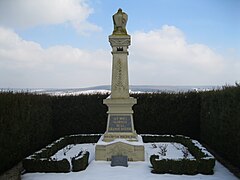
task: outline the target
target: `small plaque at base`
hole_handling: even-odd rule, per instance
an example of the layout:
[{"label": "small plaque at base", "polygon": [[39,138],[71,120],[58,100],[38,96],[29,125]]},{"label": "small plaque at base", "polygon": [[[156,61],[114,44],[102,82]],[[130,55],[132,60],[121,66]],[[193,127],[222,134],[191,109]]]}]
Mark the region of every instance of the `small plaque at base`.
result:
[{"label": "small plaque at base", "polygon": [[121,166],[128,167],[128,156],[112,156],[111,163],[111,165],[112,167],[117,166]]}]

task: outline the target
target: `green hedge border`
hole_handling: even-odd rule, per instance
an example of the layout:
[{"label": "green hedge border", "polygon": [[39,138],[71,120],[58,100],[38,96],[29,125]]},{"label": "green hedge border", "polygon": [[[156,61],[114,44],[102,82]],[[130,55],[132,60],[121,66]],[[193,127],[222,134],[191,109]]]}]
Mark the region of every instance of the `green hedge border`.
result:
[{"label": "green hedge border", "polygon": [[150,157],[150,161],[153,167],[152,173],[162,174],[164,173],[177,174],[181,174],[194,175],[200,173],[208,175],[210,175],[214,173],[213,169],[215,165],[215,158],[197,141],[193,140],[188,137],[178,135],[174,136],[170,135],[142,135],[144,143],[145,142],[174,142],[183,144],[184,146],[188,148],[189,152],[194,156],[196,160],[184,159],[172,160],[174,159],[165,159],[159,160],[159,156],[157,155],[153,155]]},{"label": "green hedge border", "polygon": [[[142,135],[143,141],[146,142],[173,142],[180,143],[187,147],[190,153],[194,156],[196,160],[184,159],[173,160],[171,159],[165,159],[159,160],[159,155],[153,155],[150,157],[150,161],[153,167],[152,173],[163,174],[163,173],[180,174],[194,175],[199,173],[206,174],[214,174],[213,169],[215,165],[215,158],[197,141],[193,140],[188,137],[177,135],[178,136],[168,135]],[[70,172],[71,170],[70,162],[66,159],[55,161],[49,158],[53,155],[59,150],[65,147],[69,144],[92,143],[96,143],[102,134],[84,135],[80,135],[72,135],[61,138],[25,159],[24,158],[23,165],[24,169],[28,172]],[[73,157],[71,161],[72,167],[73,172],[85,170],[88,165],[89,152],[87,152],[82,155],[77,157]]]},{"label": "green hedge border", "polygon": [[84,153],[83,156],[76,157],[72,158],[71,162],[72,166],[72,171],[74,172],[81,171],[86,169],[88,165],[89,154],[91,154],[87,151],[85,152],[81,152]]},{"label": "green hedge border", "polygon": [[[23,160],[23,166],[27,173],[28,172],[59,172],[63,173],[70,172],[71,170],[70,162],[66,159],[60,160],[59,161],[53,160],[50,157],[63,148],[70,144],[92,143],[96,143],[100,137],[101,135],[97,134],[87,135],[78,134],[80,135],[74,135],[66,136],[57,140],[39,151],[36,152],[32,155],[28,157]],[[71,160],[72,167],[72,171],[76,172],[77,171],[85,170],[87,168],[88,164],[89,152],[86,151],[82,156],[78,157],[73,157],[72,162]]]}]

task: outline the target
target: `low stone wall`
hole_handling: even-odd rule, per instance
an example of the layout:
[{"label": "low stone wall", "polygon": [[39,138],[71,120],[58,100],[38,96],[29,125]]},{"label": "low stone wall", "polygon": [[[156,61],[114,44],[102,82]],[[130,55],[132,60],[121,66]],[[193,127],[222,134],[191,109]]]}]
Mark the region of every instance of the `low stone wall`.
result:
[{"label": "low stone wall", "polygon": [[11,169],[0,175],[0,180],[21,180],[21,172],[23,169],[22,162],[19,163]]}]

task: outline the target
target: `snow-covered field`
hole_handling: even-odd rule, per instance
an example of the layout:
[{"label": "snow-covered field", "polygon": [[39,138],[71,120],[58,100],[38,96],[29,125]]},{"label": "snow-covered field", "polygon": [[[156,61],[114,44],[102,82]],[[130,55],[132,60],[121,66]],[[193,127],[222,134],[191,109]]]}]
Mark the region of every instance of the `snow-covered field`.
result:
[{"label": "snow-covered field", "polygon": [[[99,161],[95,161],[95,144],[84,144],[72,145],[57,152],[53,157],[59,159],[65,158],[69,159],[80,152],[86,150],[90,152],[89,160],[90,164],[85,171],[78,172],[62,173],[29,173],[22,175],[22,180],[86,180],[106,180],[110,179],[115,180],[155,180],[159,179],[164,180],[180,180],[191,179],[195,180],[199,179],[214,180],[236,180],[238,179],[223,166],[217,161],[214,170],[214,175],[204,175],[200,174],[192,176],[184,175],[158,174],[151,174],[151,165],[149,161],[149,157],[153,154],[157,154],[160,155],[160,158],[183,158],[184,154],[186,155],[186,148],[180,144],[176,143],[145,143],[145,156],[146,158],[144,162],[129,162],[129,167],[111,167],[110,164],[112,162]],[[189,153],[187,158],[193,158],[191,154]]]},{"label": "snow-covered field", "polygon": [[[59,88],[61,89],[53,88],[29,88],[31,89],[26,88],[20,89],[22,88],[0,88],[0,92],[10,92],[8,91],[17,92],[24,92],[40,94],[47,94],[53,96],[66,96],[70,95],[91,94],[104,94],[112,92],[110,91],[111,87],[108,85],[104,85],[106,86],[98,86],[86,88],[77,88],[67,89]],[[164,92],[169,92],[174,93],[181,92],[196,91],[194,92],[204,91],[208,91],[214,89],[218,89],[222,87],[214,86],[153,86],[139,85],[131,86],[130,84],[130,93],[143,93]]]}]

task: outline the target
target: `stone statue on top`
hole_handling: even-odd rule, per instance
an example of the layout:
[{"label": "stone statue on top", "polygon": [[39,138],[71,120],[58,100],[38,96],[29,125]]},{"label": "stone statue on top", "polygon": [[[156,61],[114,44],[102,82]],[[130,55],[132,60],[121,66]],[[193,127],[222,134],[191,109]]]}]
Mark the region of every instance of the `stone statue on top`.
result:
[{"label": "stone statue on top", "polygon": [[128,18],[128,15],[124,12],[123,12],[121,8],[119,8],[117,14],[116,12],[113,16],[114,29],[112,35],[127,35],[126,26]]}]

